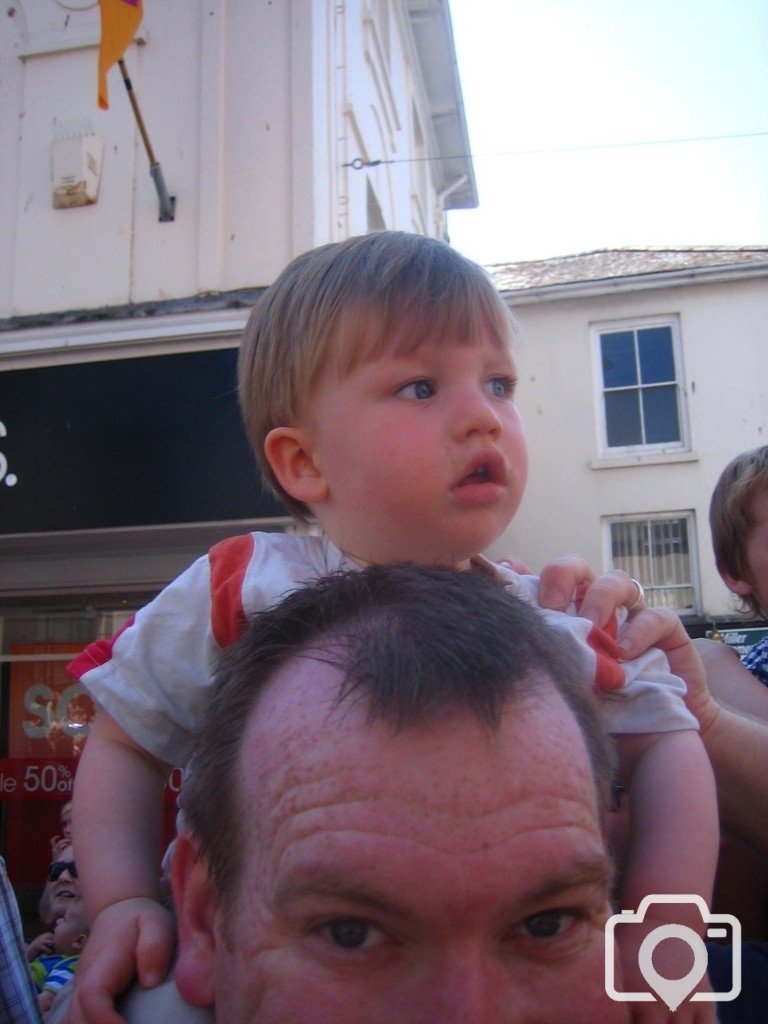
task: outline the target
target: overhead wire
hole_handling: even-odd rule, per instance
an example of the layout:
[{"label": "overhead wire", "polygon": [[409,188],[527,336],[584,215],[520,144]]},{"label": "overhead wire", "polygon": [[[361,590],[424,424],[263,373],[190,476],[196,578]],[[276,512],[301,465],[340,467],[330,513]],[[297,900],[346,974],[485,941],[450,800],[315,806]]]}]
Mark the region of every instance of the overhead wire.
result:
[{"label": "overhead wire", "polygon": [[393,159],[364,160],[358,157],[341,166],[357,169],[402,163],[425,162],[454,159],[475,160],[499,157],[507,157],[556,154],[682,144],[742,139],[768,136],[768,130],[741,133],[634,141],[523,149],[479,154],[467,153],[432,157],[428,156]]}]

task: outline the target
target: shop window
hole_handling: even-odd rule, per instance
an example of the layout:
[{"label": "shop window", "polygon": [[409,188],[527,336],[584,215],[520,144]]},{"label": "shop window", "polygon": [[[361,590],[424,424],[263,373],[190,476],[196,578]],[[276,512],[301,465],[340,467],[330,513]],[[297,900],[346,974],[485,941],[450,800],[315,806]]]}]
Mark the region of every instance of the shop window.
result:
[{"label": "shop window", "polygon": [[594,329],[594,342],[599,370],[599,421],[601,425],[601,446],[605,454],[635,453],[685,450],[687,446],[687,429],[678,320],[673,319],[596,325]]},{"label": "shop window", "polygon": [[676,513],[641,518],[621,517],[605,521],[609,560],[611,567],[622,569],[632,577],[640,581],[645,589],[647,603],[652,606],[668,606],[683,614],[697,613],[699,605],[699,589],[694,554],[695,527],[693,513]]}]

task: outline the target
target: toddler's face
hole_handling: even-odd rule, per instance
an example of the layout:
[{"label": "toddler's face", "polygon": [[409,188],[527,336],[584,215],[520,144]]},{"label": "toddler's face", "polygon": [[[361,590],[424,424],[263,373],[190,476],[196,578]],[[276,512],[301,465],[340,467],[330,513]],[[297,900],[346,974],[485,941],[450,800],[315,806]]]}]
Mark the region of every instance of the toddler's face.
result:
[{"label": "toddler's face", "polygon": [[388,353],[357,366],[340,380],[333,370],[326,373],[312,399],[305,427],[312,440],[315,463],[327,484],[328,495],[314,510],[332,540],[345,552],[363,562],[410,561],[461,566],[495,540],[507,526],[521,501],[527,475],[527,448],[521,420],[514,401],[516,370],[511,354],[488,331],[472,344],[426,341],[411,354]]}]

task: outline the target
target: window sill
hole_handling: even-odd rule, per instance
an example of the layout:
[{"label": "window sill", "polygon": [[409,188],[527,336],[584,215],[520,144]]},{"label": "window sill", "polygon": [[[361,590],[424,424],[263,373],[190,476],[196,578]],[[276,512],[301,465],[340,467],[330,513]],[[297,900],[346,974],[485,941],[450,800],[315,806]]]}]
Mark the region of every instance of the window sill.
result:
[{"label": "window sill", "polygon": [[671,452],[667,453],[655,452],[657,453],[640,454],[628,456],[602,458],[589,461],[590,468],[594,470],[656,465],[671,463],[696,462],[700,459],[696,452]]}]

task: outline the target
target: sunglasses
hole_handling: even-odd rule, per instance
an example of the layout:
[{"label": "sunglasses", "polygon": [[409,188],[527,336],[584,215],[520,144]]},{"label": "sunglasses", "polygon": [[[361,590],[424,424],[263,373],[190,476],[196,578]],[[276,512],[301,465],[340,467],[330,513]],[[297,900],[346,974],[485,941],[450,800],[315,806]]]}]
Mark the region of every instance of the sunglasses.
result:
[{"label": "sunglasses", "polygon": [[59,861],[51,864],[48,876],[48,881],[53,882],[57,881],[64,871],[67,871],[73,879],[77,879],[78,875],[74,861]]}]

